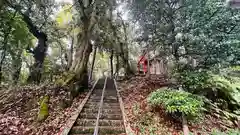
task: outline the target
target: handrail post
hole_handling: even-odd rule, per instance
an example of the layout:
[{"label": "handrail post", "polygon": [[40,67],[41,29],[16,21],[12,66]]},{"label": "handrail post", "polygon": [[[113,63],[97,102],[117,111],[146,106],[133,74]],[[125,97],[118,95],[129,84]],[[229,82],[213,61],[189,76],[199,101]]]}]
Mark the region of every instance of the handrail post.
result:
[{"label": "handrail post", "polygon": [[102,95],[99,108],[98,113],[97,119],[94,131],[94,134],[92,135],[98,135],[98,131],[99,129],[98,124],[99,126],[99,121],[101,114],[103,104],[103,100],[106,86],[107,81],[107,77],[106,76],[104,87],[102,93]]}]

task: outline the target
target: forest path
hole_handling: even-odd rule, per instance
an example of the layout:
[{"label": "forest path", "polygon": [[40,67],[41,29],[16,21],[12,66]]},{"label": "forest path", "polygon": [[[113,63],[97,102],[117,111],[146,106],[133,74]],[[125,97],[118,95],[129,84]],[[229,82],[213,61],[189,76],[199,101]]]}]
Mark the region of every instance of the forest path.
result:
[{"label": "forest path", "polygon": [[69,127],[63,130],[62,135],[114,135],[125,134],[125,130],[123,118],[122,111],[120,107],[119,99],[115,85],[114,80],[109,78],[104,78],[98,80],[93,87],[93,88],[86,97],[85,101],[83,101],[79,107],[79,111],[74,117],[74,114],[70,120],[71,121],[73,121],[66,125]]}]

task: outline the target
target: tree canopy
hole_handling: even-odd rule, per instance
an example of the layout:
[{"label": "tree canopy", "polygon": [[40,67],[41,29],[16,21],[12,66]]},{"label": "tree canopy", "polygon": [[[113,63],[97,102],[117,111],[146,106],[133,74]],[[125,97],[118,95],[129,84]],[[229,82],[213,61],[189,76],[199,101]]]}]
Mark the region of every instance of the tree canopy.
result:
[{"label": "tree canopy", "polygon": [[[239,115],[239,98],[240,48],[240,11],[235,2],[222,0],[0,0],[0,86],[13,86],[33,84],[39,85],[44,84],[52,84],[59,87],[68,87],[69,101],[71,101],[91,85],[92,81],[107,75],[117,79],[122,77],[127,80],[136,76],[145,76],[140,73],[141,65],[138,58],[147,58],[142,65],[147,65],[146,78],[152,78],[152,70],[159,68],[164,68],[159,76],[171,82],[171,86],[145,95],[141,93],[149,105],[162,107],[175,116],[193,115],[197,116],[203,107],[213,106],[213,104],[232,115],[230,119],[235,120],[235,115]],[[147,82],[152,79],[142,79]]]}]

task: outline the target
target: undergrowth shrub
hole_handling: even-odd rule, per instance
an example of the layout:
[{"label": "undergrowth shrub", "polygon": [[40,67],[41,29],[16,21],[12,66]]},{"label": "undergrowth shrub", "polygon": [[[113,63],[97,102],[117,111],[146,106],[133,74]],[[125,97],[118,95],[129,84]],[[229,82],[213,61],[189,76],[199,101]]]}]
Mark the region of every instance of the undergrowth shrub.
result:
[{"label": "undergrowth shrub", "polygon": [[224,109],[236,110],[239,108],[240,102],[240,86],[239,79],[235,77],[221,75],[219,74],[214,74],[210,72],[204,71],[198,72],[200,71],[185,71],[178,76],[178,79],[182,85],[184,90],[194,94],[202,95],[213,101],[214,103],[218,104],[218,106]]},{"label": "undergrowth shrub", "polygon": [[[225,132],[221,131],[217,130],[218,129],[213,129],[213,130],[209,132],[204,132],[200,134],[202,134],[206,135],[204,134],[209,135],[240,135],[240,130],[235,129],[231,129],[227,131],[223,131]],[[197,133],[189,132],[189,135],[194,135]],[[182,133],[181,131],[180,135],[184,135],[183,131]]]},{"label": "undergrowth shrub", "polygon": [[201,98],[197,96],[187,92],[183,91],[179,91],[166,88],[163,88],[151,93],[148,98],[148,103],[153,106],[161,106],[165,108],[167,112],[171,114],[175,114],[179,113],[184,114],[187,118],[188,119],[193,119],[198,117],[201,116],[202,108],[204,104]]},{"label": "undergrowth shrub", "polygon": [[200,88],[201,89],[208,87],[206,86],[207,82],[207,79],[208,81],[210,77],[208,72],[204,71],[198,72],[199,71],[191,72],[186,71],[179,74],[178,79],[183,86],[184,89],[192,93],[198,93]]},{"label": "undergrowth shrub", "polygon": [[239,130],[232,129],[224,132],[218,131],[216,130],[211,133],[211,135],[240,135],[240,130]]}]

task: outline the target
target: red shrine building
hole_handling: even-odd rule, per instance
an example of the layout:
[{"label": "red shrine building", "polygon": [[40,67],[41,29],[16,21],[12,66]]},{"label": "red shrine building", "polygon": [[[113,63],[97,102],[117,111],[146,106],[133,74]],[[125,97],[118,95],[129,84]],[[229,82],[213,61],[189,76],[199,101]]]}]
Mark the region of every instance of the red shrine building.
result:
[{"label": "red shrine building", "polygon": [[[150,62],[149,64],[150,74],[160,75],[167,74],[167,62],[166,58],[164,54],[158,54],[160,55],[156,55],[151,58],[150,58],[149,62]],[[147,55],[145,52],[144,54],[140,56],[137,64],[138,69],[138,73],[141,74],[146,74],[148,71],[148,64]]]},{"label": "red shrine building", "polygon": [[140,73],[146,74],[148,69],[148,67],[147,69],[148,64],[145,54],[146,56],[146,52],[144,55],[140,56],[137,66],[138,68],[138,73],[139,73],[142,74]]}]

